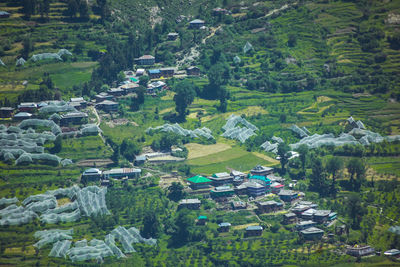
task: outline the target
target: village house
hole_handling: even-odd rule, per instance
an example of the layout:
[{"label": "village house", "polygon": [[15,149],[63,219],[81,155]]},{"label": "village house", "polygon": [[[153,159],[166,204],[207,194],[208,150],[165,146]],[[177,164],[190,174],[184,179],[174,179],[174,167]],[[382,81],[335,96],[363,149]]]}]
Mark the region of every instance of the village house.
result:
[{"label": "village house", "polygon": [[129,179],[133,178],[137,178],[140,177],[141,173],[141,169],[133,168],[115,168],[117,169],[113,169],[106,171],[103,172],[103,177],[107,179],[111,178],[118,179],[125,178],[125,177]]},{"label": "village house", "polygon": [[141,68],[138,68],[136,71],[136,76],[143,76],[145,73],[145,69]]},{"label": "village house", "polygon": [[14,113],[14,108],[10,107],[1,107],[0,110],[0,118],[8,118],[12,117],[13,111]]},{"label": "village house", "polygon": [[110,88],[107,92],[108,94],[114,96],[112,97],[117,97],[125,95],[125,90],[121,88]]},{"label": "village house", "polygon": [[135,92],[135,91],[140,85],[136,83],[134,83],[130,82],[132,83],[127,83],[123,85],[122,84],[119,88],[123,90],[124,90],[124,94],[127,94]]},{"label": "village house", "polygon": [[250,196],[255,197],[264,195],[266,193],[267,189],[266,187],[258,183],[247,182],[246,184],[247,188],[247,194]]},{"label": "village house", "polygon": [[353,247],[348,247],[346,251],[346,254],[356,257],[360,257],[370,255],[375,253],[375,249],[369,246],[359,246],[357,245]]},{"label": "village house", "polygon": [[157,79],[161,77],[162,76],[161,73],[160,69],[151,69],[149,70],[148,71],[148,72],[150,79]]},{"label": "village house", "polygon": [[324,233],[324,231],[318,228],[314,227],[310,227],[308,228],[303,230],[299,232],[300,237],[304,240],[312,240],[321,239]]},{"label": "village house", "polygon": [[272,168],[259,165],[257,165],[250,171],[251,175],[258,176],[265,176],[265,177],[273,173],[274,169]]},{"label": "village house", "polygon": [[205,21],[204,20],[196,19],[191,21],[190,20],[189,27],[189,28],[198,29],[204,26],[205,25]]},{"label": "village house", "polygon": [[180,200],[178,205],[178,209],[185,208],[193,210],[196,210],[200,208],[201,202],[199,199],[184,199]]},{"label": "village house", "polygon": [[306,229],[310,227],[312,227],[316,226],[317,223],[313,221],[302,221],[298,223],[297,223],[295,227],[297,231],[300,231]]},{"label": "village house", "polygon": [[197,175],[192,177],[187,179],[187,180],[189,183],[191,188],[194,190],[209,188],[212,182],[211,180],[207,178],[200,175]]},{"label": "village house", "polygon": [[134,165],[137,166],[143,165],[146,161],[147,159],[145,155],[138,155],[140,156],[136,156],[135,159]]},{"label": "village house", "polygon": [[22,103],[18,105],[18,110],[21,112],[28,112],[32,113],[36,111],[37,107],[37,104],[32,102],[25,102],[27,103]]},{"label": "village house", "polygon": [[96,108],[99,109],[100,109],[106,112],[117,112],[118,110],[118,103],[110,100],[104,100],[103,102],[96,104]]},{"label": "village house", "polygon": [[298,192],[293,191],[291,190],[281,190],[278,195],[284,202],[290,202],[298,198]]},{"label": "village house", "polygon": [[144,55],[136,59],[134,59],[135,63],[139,65],[154,65],[155,63],[155,57],[154,57],[150,55]]},{"label": "village house", "polygon": [[214,16],[218,15],[222,15],[220,14],[224,15],[228,13],[228,10],[218,7],[213,9],[213,14]]},{"label": "village house", "polygon": [[269,189],[271,184],[271,180],[265,177],[266,176],[254,175],[250,175],[248,179],[249,179],[249,182],[258,183],[264,186],[268,189]]},{"label": "village house", "polygon": [[166,83],[162,81],[158,81],[150,83],[147,87],[147,93],[149,94],[153,94],[158,92],[162,90],[166,87]]},{"label": "village house", "polygon": [[221,232],[229,232],[231,225],[231,223],[225,222],[221,222],[223,223],[219,223],[218,226],[218,231]]},{"label": "village house", "polygon": [[265,201],[263,202],[256,202],[256,204],[258,208],[258,212],[259,214],[266,213],[274,212],[282,209],[283,208],[283,204],[279,202],[273,201]]},{"label": "village house", "polygon": [[283,217],[283,222],[281,223],[286,224],[292,224],[297,222],[297,218],[296,214],[295,214],[291,212],[284,214]]},{"label": "village house", "polygon": [[309,209],[308,209],[301,213],[301,218],[305,220],[312,220],[314,215],[316,211],[315,209],[311,208]]},{"label": "village house", "polygon": [[192,76],[199,76],[200,74],[200,69],[197,67],[195,66],[191,66],[187,68],[186,71],[187,75]]},{"label": "village house", "polygon": [[86,169],[82,174],[81,179],[85,181],[97,181],[101,179],[102,175],[102,171],[96,168],[89,168],[91,169]]},{"label": "village house", "polygon": [[69,112],[69,113],[61,115],[60,124],[62,126],[66,126],[70,124],[82,124],[87,123],[88,116],[86,113],[80,112]]},{"label": "village house", "polygon": [[396,249],[391,249],[384,252],[385,257],[386,256],[399,258],[400,256],[400,250]]},{"label": "village house", "polygon": [[318,223],[322,223],[320,224],[327,222],[329,220],[329,216],[331,213],[331,211],[329,210],[316,210],[313,217],[313,220]]},{"label": "village house", "polygon": [[279,183],[275,182],[273,183],[272,183],[270,187],[271,187],[271,192],[275,194],[279,194],[279,193],[284,187],[285,186]]},{"label": "village house", "polygon": [[167,68],[162,68],[160,69],[161,75],[161,76],[165,78],[169,77],[173,77],[175,72],[175,68],[169,67]]},{"label": "village house", "polygon": [[16,114],[15,114],[13,118],[13,119],[18,121],[22,120],[29,119],[32,117],[32,114],[27,112],[20,112]]},{"label": "village house", "polygon": [[197,223],[197,225],[206,225],[207,220],[207,216],[203,215],[199,215],[201,216],[198,216]]},{"label": "village house", "polygon": [[75,107],[73,108],[79,109],[86,108],[87,106],[87,101],[82,97],[78,97],[74,98],[70,98],[69,105]]},{"label": "village house", "polygon": [[247,207],[247,203],[246,203],[242,201],[232,201],[231,203],[233,211],[234,210],[246,209]]},{"label": "village house", "polygon": [[175,32],[170,32],[172,33],[168,33],[167,38],[169,41],[173,41],[177,39],[179,35],[179,34]]},{"label": "village house", "polygon": [[233,182],[233,177],[229,174],[227,172],[224,172],[220,173],[215,173],[209,177],[207,177],[211,180],[212,180],[214,186],[218,186],[226,184],[229,184]]},{"label": "village house", "polygon": [[260,225],[256,226],[248,226],[246,229],[246,235],[247,237],[256,236],[261,236],[263,231],[263,230],[262,226],[258,226]]},{"label": "village house", "polygon": [[95,94],[95,99],[97,103],[102,102],[106,100],[112,100],[113,98],[113,96],[108,94],[109,93],[103,92],[100,93],[96,95]]},{"label": "village house", "polygon": [[212,190],[210,192],[211,197],[213,198],[228,197],[233,196],[235,192],[234,191],[230,186],[219,186],[217,187],[216,187]]}]

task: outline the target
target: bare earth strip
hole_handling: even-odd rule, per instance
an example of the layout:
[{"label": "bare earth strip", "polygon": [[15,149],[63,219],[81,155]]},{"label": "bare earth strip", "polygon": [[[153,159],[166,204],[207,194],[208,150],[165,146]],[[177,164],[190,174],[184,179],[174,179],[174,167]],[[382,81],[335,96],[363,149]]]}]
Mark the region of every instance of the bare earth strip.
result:
[{"label": "bare earth strip", "polygon": [[279,163],[279,161],[266,155],[262,154],[258,152],[253,152],[251,153],[258,157],[263,159],[272,163],[271,165],[274,165]]},{"label": "bare earth strip", "polygon": [[231,148],[231,146],[227,144],[221,143],[219,143],[211,145],[203,145],[194,143],[190,143],[185,145],[189,152],[188,157],[188,159],[192,159],[206,156],[212,154],[224,151]]}]

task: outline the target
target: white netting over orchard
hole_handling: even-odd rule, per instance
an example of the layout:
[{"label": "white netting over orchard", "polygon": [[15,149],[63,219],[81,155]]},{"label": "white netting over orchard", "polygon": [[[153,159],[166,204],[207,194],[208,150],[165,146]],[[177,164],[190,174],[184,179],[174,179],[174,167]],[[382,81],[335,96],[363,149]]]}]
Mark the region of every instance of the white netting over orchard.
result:
[{"label": "white netting over orchard", "polygon": [[206,137],[204,138],[211,139],[215,139],[213,138],[211,130],[205,127],[201,128],[198,128],[194,130],[190,130],[182,128],[179,124],[175,123],[176,124],[166,124],[153,128],[151,127],[146,130],[147,133],[151,131],[152,130],[159,130],[165,132],[171,132],[184,136],[189,136],[193,138]]},{"label": "white netting over orchard", "polygon": [[[1,210],[0,211],[0,225],[19,225],[28,223],[40,216],[40,220],[44,223],[54,224],[60,222],[71,222],[78,221],[82,216],[101,215],[109,214],[105,200],[106,188],[100,188],[96,186],[91,186],[80,189],[77,185],[69,188],[53,190],[48,191],[44,194],[32,195],[22,201],[22,206],[18,206],[13,204]],[[59,206],[56,198],[60,196],[62,196],[70,198],[72,202]],[[3,203],[6,204],[17,203],[19,199],[3,200],[2,198]],[[76,199],[75,202],[71,199]]]},{"label": "white netting over orchard", "polygon": [[[249,138],[254,135],[256,135],[255,131],[259,129],[254,125],[249,122],[245,119],[240,116],[232,114],[227,120],[226,124],[221,128],[225,131],[222,135],[223,136],[231,139],[235,139],[238,140],[243,143]],[[242,124],[244,127],[237,126],[237,124]]]},{"label": "white netting over orchard", "polygon": [[55,60],[62,61],[64,60],[60,57],[64,55],[71,56],[73,54],[66,49],[60,49],[58,53],[46,53],[36,54],[31,57],[31,60],[35,62],[37,61],[44,60]]},{"label": "white netting over orchard", "polygon": [[74,262],[90,260],[95,259],[98,263],[102,263],[105,257],[116,256],[118,259],[126,256],[115,243],[115,239],[117,238],[126,253],[131,253],[136,251],[132,246],[133,243],[143,243],[149,245],[157,245],[157,240],[152,238],[148,239],[142,237],[138,229],[134,227],[127,229],[124,227],[119,226],[110,233],[105,236],[105,240],[93,239],[88,242],[86,239],[76,241],[72,247],[73,229],[64,230],[56,229],[37,231],[34,235],[35,238],[40,240],[33,245],[39,249],[48,244],[54,244],[49,254],[50,257],[61,257],[68,258]]},{"label": "white netting over orchard", "polygon": [[[347,133],[342,133],[336,137],[333,133],[327,134],[317,134],[311,135],[305,127],[300,128],[294,124],[290,129],[303,139],[298,142],[289,146],[293,149],[297,149],[299,146],[304,144],[310,148],[317,148],[325,145],[328,146],[342,146],[347,144],[350,145],[362,145],[366,146],[372,143],[379,143],[385,140],[391,142],[400,140],[400,135],[388,136],[384,137],[378,133],[373,132],[365,129],[365,126],[360,120],[356,121],[350,116],[346,121],[348,125],[350,125],[352,129]],[[272,144],[267,141],[262,146],[265,150],[274,152],[274,144]]]}]

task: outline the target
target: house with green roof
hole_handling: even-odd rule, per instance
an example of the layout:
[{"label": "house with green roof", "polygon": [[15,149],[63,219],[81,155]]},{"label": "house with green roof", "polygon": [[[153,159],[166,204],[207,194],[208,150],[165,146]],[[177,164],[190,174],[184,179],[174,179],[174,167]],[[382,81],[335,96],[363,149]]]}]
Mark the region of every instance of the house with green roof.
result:
[{"label": "house with green roof", "polygon": [[197,175],[192,177],[187,179],[187,180],[190,184],[190,187],[194,190],[202,189],[207,188],[209,188],[212,182],[213,181],[209,179],[200,175]]},{"label": "house with green roof", "polygon": [[198,216],[197,224],[200,225],[205,225],[207,221],[208,217],[207,219],[207,216],[203,215],[199,215],[201,216]]},{"label": "house with green roof", "polygon": [[271,182],[271,180],[264,176],[258,175],[249,175],[248,179],[249,179],[250,182],[255,182],[263,185],[267,187],[268,188],[270,188]]}]

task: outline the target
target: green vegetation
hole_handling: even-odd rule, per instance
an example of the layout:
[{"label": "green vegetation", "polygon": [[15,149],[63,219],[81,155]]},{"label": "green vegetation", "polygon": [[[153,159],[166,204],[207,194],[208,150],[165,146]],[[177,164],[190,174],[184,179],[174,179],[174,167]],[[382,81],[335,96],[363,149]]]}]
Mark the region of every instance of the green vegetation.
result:
[{"label": "green vegetation", "polygon": [[[0,262],[6,265],[39,266],[75,264],[64,260],[47,257],[51,245],[35,252],[33,232],[56,227],[61,229],[74,228],[74,240],[102,238],[117,225],[134,226],[141,230],[144,236],[158,238],[158,247],[135,244],[137,252],[125,259],[106,258],[104,265],[153,266],[291,265],[310,266],[391,266],[399,263],[381,256],[359,259],[337,253],[345,248],[341,244],[368,244],[380,251],[400,247],[398,235],[388,231],[389,227],[397,225],[400,217],[399,202],[400,142],[384,142],[363,146],[322,147],[317,149],[299,148],[299,158],[289,159],[289,145],[300,140],[289,128],[293,124],[306,127],[312,133],[338,135],[350,129],[345,120],[350,116],[365,123],[367,129],[385,136],[400,134],[400,78],[399,27],[393,20],[400,12],[399,1],[258,1],[254,0],[194,1],[117,0],[23,1],[6,0],[0,3],[0,9],[11,13],[11,18],[0,18],[0,57],[6,66],[0,66],[0,106],[15,106],[22,101],[37,101],[82,96],[91,100],[96,94],[118,86],[123,80],[123,70],[134,70],[134,59],[144,54],[155,55],[157,67],[177,66],[179,72],[194,64],[201,69],[201,77],[172,78],[164,81],[170,89],[154,97],[146,94],[147,77],[140,77],[140,87],[134,94],[118,99],[119,111],[110,115],[100,112],[101,135],[57,140],[53,146],[45,145],[47,151],[83,164],[63,167],[35,164],[22,167],[0,163],[0,197],[17,197],[21,200],[30,195],[78,183],[85,166],[96,166],[96,160],[112,160],[115,167],[131,167],[135,156],[151,148],[155,151],[170,151],[173,145],[181,147],[188,143],[220,146],[220,150],[201,154],[182,163],[154,164],[146,163],[143,167],[143,178],[126,181],[113,181],[107,193],[107,203],[112,215],[102,217],[84,218],[78,222],[44,226],[37,221],[21,226],[0,227]],[[177,210],[177,201],[188,196],[184,186],[184,178],[199,174],[208,175],[233,169],[246,172],[258,164],[279,168],[286,185],[297,182],[295,189],[305,192],[307,200],[315,201],[321,209],[330,209],[337,212],[342,223],[349,227],[348,234],[336,235],[331,242],[303,242],[292,229],[294,225],[281,225],[282,213],[257,215],[252,211],[229,211],[212,200],[197,194],[203,203],[199,211]],[[242,144],[222,137],[222,127],[231,114],[241,115],[258,127],[257,133]],[[197,139],[154,131],[146,132],[147,128],[176,122],[186,129],[208,127],[216,140]],[[35,62],[28,60],[34,54],[57,51],[67,48],[74,56],[63,56],[63,62],[47,60]],[[280,162],[275,159],[277,155],[263,151],[259,145],[277,135],[285,141],[278,148]],[[249,225],[262,225],[265,230],[260,238],[246,238],[243,229]],[[189,17],[206,20],[207,29],[188,29]],[[220,222],[232,222],[232,227],[229,233],[219,233],[217,229]],[[228,15],[214,15],[212,9],[219,6],[230,10]],[[195,225],[199,215],[208,217],[207,225]],[[176,171],[179,176],[170,183],[164,176]],[[173,156],[187,158],[188,150],[184,148]],[[14,66],[20,56],[29,61],[23,66]],[[167,39],[168,32],[178,32],[178,38],[173,41]],[[335,233],[333,226],[321,226],[326,233]],[[242,48],[248,41],[253,46],[246,51]],[[93,266],[95,261],[75,265]]]}]

